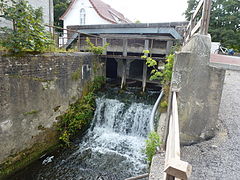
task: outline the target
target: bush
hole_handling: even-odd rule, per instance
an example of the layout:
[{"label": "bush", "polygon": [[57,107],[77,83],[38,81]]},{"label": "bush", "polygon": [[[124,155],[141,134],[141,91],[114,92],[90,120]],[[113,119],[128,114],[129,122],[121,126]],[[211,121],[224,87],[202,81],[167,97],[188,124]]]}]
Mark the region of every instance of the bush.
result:
[{"label": "bush", "polygon": [[168,105],[167,102],[168,102],[168,98],[170,87],[171,80],[174,61],[174,54],[169,54],[171,55],[167,56],[166,63],[164,66],[164,68],[162,71],[157,68],[157,61],[151,58],[146,56],[149,54],[149,51],[148,50],[144,50],[143,53],[147,55],[142,56],[141,58],[146,60],[146,65],[147,63],[148,67],[152,67],[154,69],[151,71],[151,75],[150,80],[160,80],[160,81],[163,86],[164,94],[165,94],[161,104],[162,109],[166,109]]},{"label": "bush", "polygon": [[47,32],[43,24],[42,19],[42,8],[34,9],[27,1],[23,0],[18,2],[13,0],[10,0],[12,5],[9,5],[6,0],[0,0],[0,6],[2,9],[3,14],[3,18],[12,22],[13,24],[13,29],[6,27],[0,28],[1,33],[4,33],[4,38],[1,38],[0,45],[4,47],[8,50],[12,52],[17,53],[25,51],[32,51],[39,52],[43,51],[48,48],[53,44],[50,33]]},{"label": "bush", "polygon": [[91,52],[98,55],[101,55],[103,52],[107,47],[108,45],[109,47],[109,43],[107,43],[103,46],[96,46],[91,42],[89,38],[87,38],[86,41],[88,46],[87,49]]},{"label": "bush", "polygon": [[153,131],[149,133],[148,138],[146,141],[145,153],[147,157],[147,161],[148,161],[150,165],[152,160],[152,159],[154,155],[155,155],[157,151],[157,146],[158,148],[161,144],[160,136],[155,132]]},{"label": "bush", "polygon": [[98,90],[102,87],[105,81],[104,77],[96,77],[93,81],[89,83],[87,89],[87,93],[85,94],[73,104],[71,104],[66,113],[61,116],[60,115],[60,120],[58,125],[58,129],[60,133],[60,137],[59,139],[65,144],[69,146],[70,144],[71,138],[75,136],[78,132],[85,129],[90,123],[93,117],[95,108],[95,97],[96,99],[95,92]]}]

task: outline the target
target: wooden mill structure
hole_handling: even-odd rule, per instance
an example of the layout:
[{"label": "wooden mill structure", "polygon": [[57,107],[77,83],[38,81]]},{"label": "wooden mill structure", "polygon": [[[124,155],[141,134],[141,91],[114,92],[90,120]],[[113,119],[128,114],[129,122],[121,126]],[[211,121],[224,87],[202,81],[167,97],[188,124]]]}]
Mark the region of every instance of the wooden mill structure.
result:
[{"label": "wooden mill structure", "polygon": [[65,44],[65,49],[75,45],[80,51],[87,51],[87,47],[86,38],[88,37],[95,46],[102,46],[109,42],[109,45],[104,53],[103,52],[102,58],[106,58],[107,67],[106,70],[107,77],[115,78],[120,77],[121,79],[121,89],[126,85],[126,79],[141,80],[143,90],[145,92],[146,84],[149,80],[151,70],[141,58],[143,54],[143,50],[149,50],[151,57],[163,63],[164,63],[166,56],[169,54],[172,47],[176,42],[184,40],[182,36],[187,25],[187,22],[171,22],[169,23],[136,24],[121,24],[99,25],[71,26],[69,26],[67,34],[68,40]]}]

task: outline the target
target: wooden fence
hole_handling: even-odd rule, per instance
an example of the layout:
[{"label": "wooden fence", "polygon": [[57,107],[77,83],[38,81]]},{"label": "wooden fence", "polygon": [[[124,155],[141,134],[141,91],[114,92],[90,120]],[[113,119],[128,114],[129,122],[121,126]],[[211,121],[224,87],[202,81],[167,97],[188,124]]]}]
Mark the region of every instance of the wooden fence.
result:
[{"label": "wooden fence", "polygon": [[186,180],[188,179],[191,173],[192,168],[190,164],[184,161],[180,161],[180,147],[179,126],[178,111],[177,100],[177,96],[175,91],[173,91],[172,94],[171,111],[169,124],[167,140],[166,149],[165,163],[164,174],[164,180],[178,180],[176,179]]},{"label": "wooden fence", "polygon": [[[212,0],[200,0],[200,1],[197,6],[195,11],[194,12],[191,17],[191,19],[188,25],[184,35],[184,43],[188,42],[188,41],[195,33],[199,33],[205,35],[209,34],[208,33],[208,30],[210,18],[211,4]],[[202,12],[201,16],[199,16],[200,12]]]}]

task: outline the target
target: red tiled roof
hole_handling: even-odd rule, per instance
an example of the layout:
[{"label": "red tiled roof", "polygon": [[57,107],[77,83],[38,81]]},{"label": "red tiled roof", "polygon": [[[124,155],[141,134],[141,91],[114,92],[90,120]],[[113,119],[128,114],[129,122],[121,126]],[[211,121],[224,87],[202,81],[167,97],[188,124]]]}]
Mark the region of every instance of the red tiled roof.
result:
[{"label": "red tiled roof", "polygon": [[[124,15],[114,9],[109,5],[100,0],[89,0],[89,1],[92,5],[94,9],[95,9],[99,16],[108,21],[112,23],[131,23],[131,21],[124,17]],[[63,19],[66,15],[71,9],[71,8],[77,0],[73,0],[66,11],[65,12],[60,18],[60,20],[64,20]]]}]

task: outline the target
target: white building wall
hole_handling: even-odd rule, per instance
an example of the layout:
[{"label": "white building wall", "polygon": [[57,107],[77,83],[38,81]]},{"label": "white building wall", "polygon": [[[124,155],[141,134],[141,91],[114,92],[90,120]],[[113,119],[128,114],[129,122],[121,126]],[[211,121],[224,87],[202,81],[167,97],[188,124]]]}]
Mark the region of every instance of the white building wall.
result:
[{"label": "white building wall", "polygon": [[76,25],[80,25],[80,9],[83,8],[84,8],[86,12],[86,16],[85,25],[103,24],[111,24],[110,22],[106,20],[99,16],[95,10],[92,5],[89,1],[90,0],[77,0],[73,5],[72,7],[65,16],[64,19],[64,28],[67,28],[67,26]]},{"label": "white building wall", "polygon": [[54,19],[53,12],[53,0],[28,0],[28,1],[33,7],[34,8],[40,8],[41,6],[43,13],[43,21],[44,23],[49,25],[53,25],[53,17]]},{"label": "white building wall", "polygon": [[[32,8],[37,8],[42,7],[43,13],[43,21],[46,25],[47,24],[53,25],[53,0],[28,0],[29,4],[32,4],[30,5],[34,7]],[[0,27],[5,27],[3,26],[12,27],[12,22],[8,21],[3,18],[0,18]]]}]

